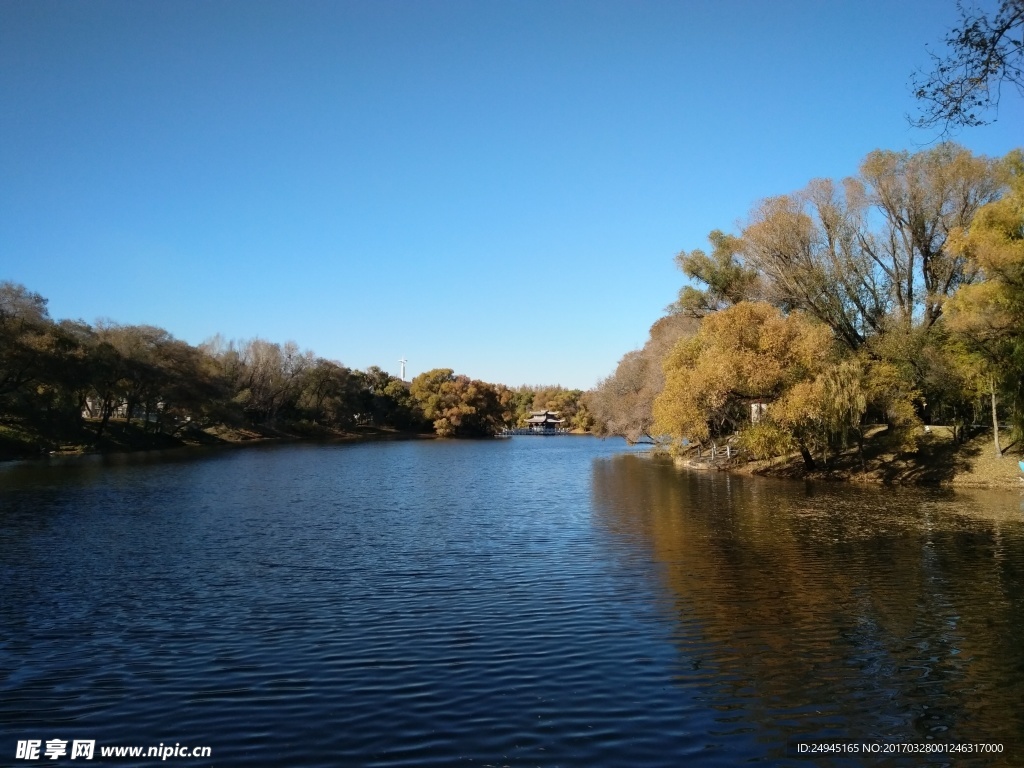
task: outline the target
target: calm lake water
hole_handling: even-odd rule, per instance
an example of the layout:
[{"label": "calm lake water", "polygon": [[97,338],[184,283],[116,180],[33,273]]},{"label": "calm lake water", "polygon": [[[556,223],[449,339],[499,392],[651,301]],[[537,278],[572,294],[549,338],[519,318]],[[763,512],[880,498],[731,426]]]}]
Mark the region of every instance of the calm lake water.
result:
[{"label": "calm lake water", "polygon": [[204,745],[213,757],[165,761],[188,766],[648,766],[829,763],[787,756],[787,741],[817,739],[1002,743],[1005,751],[979,763],[1024,765],[1024,496],[813,485],[686,472],[614,440],[521,437],[494,441],[430,441],[262,447],[218,452],[100,457],[0,465],[0,765],[31,765],[15,758],[18,740],[96,740],[95,765],[157,765],[161,760],[100,759],[100,745]]}]

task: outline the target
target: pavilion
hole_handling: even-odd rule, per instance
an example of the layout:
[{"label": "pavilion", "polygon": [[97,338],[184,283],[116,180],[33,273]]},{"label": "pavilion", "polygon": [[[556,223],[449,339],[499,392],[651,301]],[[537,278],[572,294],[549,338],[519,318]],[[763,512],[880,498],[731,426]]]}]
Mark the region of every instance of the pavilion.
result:
[{"label": "pavilion", "polygon": [[531,433],[546,434],[552,434],[560,432],[564,423],[564,419],[560,419],[558,411],[544,410],[546,411],[532,411],[530,417],[526,422],[528,428]]}]

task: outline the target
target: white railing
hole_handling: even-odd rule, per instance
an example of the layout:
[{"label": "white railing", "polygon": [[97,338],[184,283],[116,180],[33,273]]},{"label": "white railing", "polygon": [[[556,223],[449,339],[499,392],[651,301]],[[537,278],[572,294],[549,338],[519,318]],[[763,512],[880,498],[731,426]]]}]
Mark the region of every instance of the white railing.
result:
[{"label": "white railing", "polygon": [[527,428],[514,428],[502,430],[499,434],[508,436],[517,435],[543,436],[548,435],[562,435],[571,433],[569,429],[562,428],[537,430],[526,427]]}]

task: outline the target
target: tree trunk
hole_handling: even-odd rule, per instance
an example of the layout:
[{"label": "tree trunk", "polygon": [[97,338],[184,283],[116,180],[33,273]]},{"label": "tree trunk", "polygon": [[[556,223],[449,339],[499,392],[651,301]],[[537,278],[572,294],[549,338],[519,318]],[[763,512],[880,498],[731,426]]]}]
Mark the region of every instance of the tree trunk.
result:
[{"label": "tree trunk", "polygon": [[96,433],[96,440],[98,444],[99,441],[108,424],[112,411],[112,407],[105,401],[102,407],[102,416],[101,421]]},{"label": "tree trunk", "polygon": [[799,446],[800,453],[803,460],[805,469],[809,471],[814,470],[816,466],[813,457],[807,447],[801,442]]},{"label": "tree trunk", "polygon": [[1002,458],[1002,452],[999,437],[999,429],[997,415],[997,406],[996,391],[994,375],[990,374],[991,406],[995,449],[997,458]]}]

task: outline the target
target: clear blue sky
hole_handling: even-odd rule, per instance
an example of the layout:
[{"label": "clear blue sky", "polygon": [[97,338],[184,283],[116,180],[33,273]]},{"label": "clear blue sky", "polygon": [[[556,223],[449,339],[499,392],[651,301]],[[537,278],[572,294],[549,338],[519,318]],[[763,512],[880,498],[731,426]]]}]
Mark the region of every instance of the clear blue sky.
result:
[{"label": "clear blue sky", "polygon": [[[0,0],[0,279],[14,280],[48,297],[53,317],[155,324],[194,344],[218,332],[229,338],[289,340],[355,368],[378,365],[397,374],[399,357],[407,356],[410,376],[437,366],[507,385],[555,383],[588,389],[639,344],[683,283],[672,258],[680,250],[702,247],[711,228],[730,229],[762,197],[797,190],[814,177],[850,175],[870,149],[920,149],[936,137],[908,127],[905,115],[915,107],[907,82],[957,18],[954,0],[599,2],[447,0],[70,2]],[[1024,107],[1009,90],[995,126],[961,132],[957,140],[976,152],[999,156],[1024,142]]]}]

